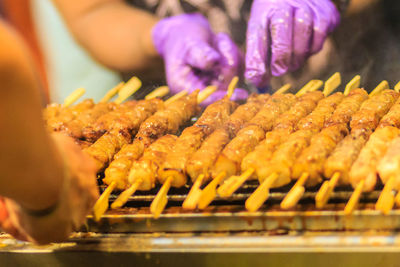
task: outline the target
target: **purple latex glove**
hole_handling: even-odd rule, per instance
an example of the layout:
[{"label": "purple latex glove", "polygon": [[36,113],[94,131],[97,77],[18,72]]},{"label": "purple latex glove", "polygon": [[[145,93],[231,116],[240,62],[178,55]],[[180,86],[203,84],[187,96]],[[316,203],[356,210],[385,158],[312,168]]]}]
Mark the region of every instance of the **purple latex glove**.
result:
[{"label": "purple latex glove", "polygon": [[309,56],[320,51],[326,38],[335,28],[339,23],[340,19],[340,15],[334,4],[329,0],[254,0],[248,25],[247,34],[247,48],[245,61],[246,65],[245,76],[249,81],[259,87],[265,86],[269,83],[271,76],[280,76],[289,71],[293,71],[300,67]]},{"label": "purple latex glove", "polygon": [[[229,83],[234,76],[238,75],[242,62],[242,58],[240,51],[228,35],[221,33],[217,34],[213,33],[206,18],[199,14],[184,14],[178,16],[167,18],[162,20],[153,28],[152,35],[155,46],[158,52],[164,59],[166,71],[167,81],[172,93],[176,93],[182,90],[187,90],[190,92],[196,89],[203,89],[209,85],[217,85],[219,90],[226,90]],[[218,100],[212,95],[208,101],[212,100]]]}]

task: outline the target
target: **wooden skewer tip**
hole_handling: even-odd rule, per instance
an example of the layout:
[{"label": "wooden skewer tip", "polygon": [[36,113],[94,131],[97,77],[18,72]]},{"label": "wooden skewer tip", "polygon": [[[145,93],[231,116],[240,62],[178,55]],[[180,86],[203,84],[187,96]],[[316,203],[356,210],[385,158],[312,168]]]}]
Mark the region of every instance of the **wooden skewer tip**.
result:
[{"label": "wooden skewer tip", "polygon": [[157,194],[150,206],[150,210],[153,215],[154,218],[159,218],[159,217],[163,211],[168,201],[167,195],[169,190],[170,189],[173,178],[174,177],[170,176],[165,181],[163,185]]},{"label": "wooden skewer tip", "polygon": [[239,77],[237,76],[235,76],[231,81],[229,85],[228,84],[227,94],[228,98],[231,98],[235,90],[239,80]]},{"label": "wooden skewer tip", "polygon": [[111,192],[115,189],[116,185],[117,185],[115,181],[114,181],[110,183],[110,184],[101,195],[94,205],[93,210],[94,219],[95,221],[99,221],[101,217],[107,210],[109,206],[109,199]]},{"label": "wooden skewer tip", "polygon": [[362,190],[364,186],[365,180],[361,180],[356,187],[354,191],[345,207],[344,212],[346,215],[350,215],[354,210],[359,201],[360,195],[361,197]]}]

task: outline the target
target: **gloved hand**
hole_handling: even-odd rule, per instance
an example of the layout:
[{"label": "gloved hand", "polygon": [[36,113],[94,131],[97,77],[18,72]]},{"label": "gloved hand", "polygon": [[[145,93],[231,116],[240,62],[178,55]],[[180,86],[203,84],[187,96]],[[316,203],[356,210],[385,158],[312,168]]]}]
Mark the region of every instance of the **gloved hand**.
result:
[{"label": "gloved hand", "polygon": [[280,76],[289,71],[293,71],[299,68],[309,56],[320,51],[326,38],[335,28],[339,23],[340,19],[340,15],[334,4],[329,0],[254,0],[252,5],[250,18],[248,23],[247,36],[247,49],[245,61],[246,65],[245,76],[249,81],[258,87],[264,87],[269,83],[271,76]]},{"label": "gloved hand", "polygon": [[65,161],[66,175],[63,177],[56,177],[63,179],[63,185],[60,192],[58,203],[51,210],[49,214],[42,216],[34,216],[16,202],[10,199],[5,198],[0,200],[0,227],[18,239],[32,241],[41,244],[52,242],[62,241],[68,237],[71,232],[79,227],[84,223],[86,216],[91,210],[98,196],[98,192],[96,180],[96,170],[95,165],[91,158],[82,152],[72,139],[62,134],[57,133],[52,135],[54,141]]},{"label": "gloved hand", "polygon": [[[153,41],[158,52],[164,59],[167,79],[167,82],[173,94],[183,90],[193,91],[196,89],[203,89],[209,85],[217,85],[219,90],[226,90],[229,83],[234,76],[238,75],[242,62],[242,57],[238,48],[227,34],[221,33],[217,34],[213,33],[206,18],[199,14],[184,14],[160,20],[152,30]],[[211,96],[207,102],[217,100],[216,96]],[[246,91],[242,91],[239,95],[243,96]]]}]

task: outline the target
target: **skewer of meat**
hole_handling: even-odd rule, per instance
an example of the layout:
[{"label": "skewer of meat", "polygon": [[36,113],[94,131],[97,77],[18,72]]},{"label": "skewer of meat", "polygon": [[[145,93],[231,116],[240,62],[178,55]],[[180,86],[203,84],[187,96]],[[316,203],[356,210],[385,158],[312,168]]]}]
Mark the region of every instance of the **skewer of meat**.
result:
[{"label": "skewer of meat", "polygon": [[69,122],[73,120],[77,116],[83,112],[90,109],[95,105],[92,99],[86,99],[81,102],[73,106],[66,107],[61,109],[55,117],[52,117],[45,121],[46,126],[49,131],[59,131],[63,125],[64,124]]},{"label": "skewer of meat", "polygon": [[186,90],[179,93],[179,98],[172,96],[169,100],[174,100],[165,103],[167,108],[157,112],[150,117],[141,125],[133,143],[124,145],[120,151],[114,156],[114,159],[106,170],[105,174],[106,176],[104,181],[108,186],[98,199],[94,207],[94,216],[95,220],[99,220],[101,216],[108,208],[108,200],[111,193],[115,188],[125,189],[126,185],[125,179],[128,173],[133,161],[139,158],[143,152],[143,150],[158,138],[168,133],[175,132],[180,128],[178,127],[196,114],[199,108],[197,102],[198,90],[189,95],[188,96]]},{"label": "skewer of meat", "polygon": [[[129,174],[128,180],[131,185],[131,187],[124,191],[129,191],[129,193],[127,193],[123,192],[117,199],[114,203],[113,202],[114,207],[119,207],[125,204],[129,197],[131,195],[136,191],[130,188],[143,188],[142,183],[149,184],[151,184],[146,180],[152,180],[156,178],[158,174],[154,173],[150,175],[150,173],[145,177],[140,177],[139,174],[147,173],[143,170],[143,171],[140,170],[141,167],[143,169],[143,165],[150,164],[151,160],[147,160],[145,164],[138,163],[134,163]],[[138,161],[141,163],[142,159]],[[259,101],[261,98],[263,97],[259,97]],[[256,97],[252,97],[253,99]],[[200,180],[201,182],[201,178],[200,176]],[[161,164],[156,164],[159,165]],[[147,188],[149,187],[144,187]]]},{"label": "skewer of meat", "polygon": [[122,109],[122,113],[118,112],[120,115],[119,119],[112,120],[112,127],[104,134],[91,146],[84,150],[95,160],[98,170],[102,170],[112,159],[114,156],[122,147],[130,142],[139,129],[140,125],[153,114],[158,111],[164,109],[164,104],[161,99],[155,98],[156,99],[144,100],[140,100],[131,108],[126,108]]},{"label": "skewer of meat", "polygon": [[[236,136],[237,132],[249,121],[252,119],[269,98],[268,95],[254,95],[249,97],[246,103],[240,106],[233,112],[224,126],[216,130],[208,137],[204,141],[199,149],[192,156],[187,165],[187,171],[189,175],[194,183],[182,206],[183,208],[192,210],[196,208],[198,201],[201,200],[202,191],[200,188],[201,185],[207,182],[211,179],[211,169],[219,154],[227,143]],[[290,88],[289,84],[284,86],[275,93],[282,93]],[[211,192],[208,186],[208,198],[213,191],[215,196],[215,186]],[[224,174],[219,176],[216,182],[219,183],[219,180],[223,178]],[[204,204],[204,197],[202,197],[203,201]]]},{"label": "skewer of meat", "polygon": [[[400,137],[397,137],[392,140],[388,146],[387,151],[385,155],[380,161],[377,167],[377,171],[381,180],[385,185],[376,203],[376,209],[381,210],[384,214],[388,214],[392,208],[395,202],[395,192],[400,190]],[[398,199],[397,195],[396,197],[397,201]]]},{"label": "skewer of meat", "polygon": [[[50,130],[56,129],[57,131],[56,122],[62,123],[60,122],[65,122],[65,119],[57,119],[60,113],[68,112],[68,108],[82,96],[86,91],[84,88],[78,88],[65,98],[63,105],[59,104],[51,104],[47,106],[44,110],[44,119]],[[120,83],[115,87],[108,91],[100,102],[105,103],[115,95],[124,83]],[[72,120],[71,117],[68,121]],[[65,115],[62,117],[66,118]]]},{"label": "skewer of meat", "polygon": [[376,128],[379,121],[390,108],[396,100],[397,94],[390,90],[385,90],[378,95],[376,94],[362,104],[361,108],[352,117],[350,125],[351,130],[351,134],[347,136],[337,145],[335,149],[325,162],[324,167],[324,175],[331,178],[322,185],[316,196],[316,204],[318,208],[322,208],[327,202],[336,185],[339,184],[349,184],[349,178],[348,174],[352,165],[357,158],[362,148],[368,139],[373,130]]},{"label": "skewer of meat", "polygon": [[[351,167],[349,175],[350,182],[355,190],[345,208],[345,213],[349,214],[353,211],[357,203],[358,203],[361,192],[367,192],[372,191],[376,184],[378,178],[377,175],[377,164],[383,157],[387,151],[389,142],[400,134],[399,128],[393,126],[398,126],[398,116],[400,100],[398,100],[382,120],[377,129],[371,136],[361,151],[357,159]],[[387,205],[380,200],[378,204],[378,207]],[[388,189],[384,190],[385,194]],[[387,185],[390,187],[391,183]]]},{"label": "skewer of meat", "polygon": [[[127,101],[117,106],[114,110],[103,115],[97,118],[95,122],[91,123],[87,123],[85,127],[81,130],[83,135],[84,139],[90,142],[94,142],[100,138],[104,133],[109,132],[115,129],[131,129],[135,125],[136,117],[136,113],[142,109],[146,110],[145,104],[144,100],[138,102],[133,100]],[[169,90],[167,86],[164,86],[157,88],[146,96],[145,98],[146,102],[159,97],[162,97],[168,94]],[[134,106],[139,103],[139,108]]]},{"label": "skewer of meat", "polygon": [[[130,80],[125,83],[120,83],[115,87],[108,91],[101,101],[91,109],[88,110],[82,113],[76,118],[72,121],[64,125],[60,130],[73,137],[78,139],[83,137],[84,133],[83,129],[92,125],[98,118],[107,113],[115,109],[117,105],[123,102],[132,95],[139,90],[142,84],[138,78],[134,76]],[[108,102],[114,94],[118,93],[118,95],[113,104]]]},{"label": "skewer of meat", "polygon": [[[179,93],[179,99],[175,95],[165,102],[166,109],[157,112],[141,124],[138,132],[132,144],[125,145],[115,156],[109,167],[105,170],[105,177],[103,180],[108,186],[96,203],[94,207],[94,214],[95,220],[99,220],[101,216],[108,208],[108,200],[111,193],[115,188],[126,189],[127,182],[126,179],[133,162],[140,158],[146,147],[162,136],[169,133],[176,133],[180,127],[198,112],[199,108],[198,103],[204,100],[215,91],[216,87],[204,89],[205,93],[204,92],[201,99],[198,98],[198,90],[186,96],[184,91]],[[174,101],[168,101],[172,99]]]},{"label": "skewer of meat", "polygon": [[399,129],[391,126],[387,126],[382,128],[378,128],[375,132],[371,134],[370,138],[362,149],[357,159],[352,166],[349,174],[350,182],[355,190],[345,208],[345,213],[349,214],[354,210],[362,191],[367,192],[374,189],[377,179],[377,165],[379,161],[385,154],[388,148],[390,141],[397,137],[400,133]]},{"label": "skewer of meat", "polygon": [[[267,200],[270,187],[278,187],[290,182],[292,165],[298,155],[309,143],[312,136],[321,129],[328,118],[338,104],[343,100],[343,93],[336,93],[319,101],[317,107],[308,115],[299,120],[294,130],[284,132],[282,129],[267,134],[268,140],[264,146],[260,147],[258,153],[262,158],[260,163],[255,163],[257,177],[260,181],[260,185],[253,193],[246,202],[246,208],[250,211],[255,211]],[[335,82],[332,89],[329,82],[327,87],[330,92],[334,91],[341,82]],[[282,138],[282,132],[286,134],[286,138]],[[244,163],[243,169],[248,168]],[[256,162],[255,157],[252,162]],[[332,78],[338,79],[337,76]]]},{"label": "skewer of meat", "polygon": [[[66,98],[63,107],[58,110],[57,116],[49,118],[46,122],[47,128],[51,131],[59,131],[65,128],[71,128],[66,125],[77,119],[86,121],[91,118],[90,114],[92,109],[95,108],[96,109],[95,114],[99,111],[94,103],[92,99],[87,99],[76,105],[71,107],[68,107],[75,101],[84,94],[85,90],[83,88],[79,88]],[[106,94],[103,100],[107,100],[115,94],[117,88],[119,95],[115,103],[120,104],[127,98],[139,89],[141,85],[141,81],[137,77],[132,77],[125,85],[120,88],[119,86],[115,87],[108,92]],[[107,104],[102,103],[99,107],[107,107]],[[89,116],[84,116],[85,113],[89,113]],[[84,117],[77,118],[82,115]],[[73,126],[72,126],[75,130],[77,129]],[[103,108],[98,108],[101,110]]]},{"label": "skewer of meat", "polygon": [[[363,89],[357,89],[352,92],[340,103],[330,119],[325,124],[325,128],[311,139],[310,146],[305,149],[300,155],[293,166],[292,176],[296,179],[303,177],[303,179],[298,181],[291,192],[287,195],[287,199],[290,199],[290,203],[284,202],[285,209],[294,207],[300,199],[305,191],[305,186],[314,186],[323,181],[323,169],[324,163],[336,146],[349,132],[347,126],[353,114],[358,110],[362,103],[368,98],[368,94]],[[309,174],[306,177],[305,173]],[[297,187],[302,187],[299,189],[295,187]]]},{"label": "skewer of meat", "polygon": [[[230,178],[221,185],[218,189],[218,195],[225,197],[229,196],[235,192],[245,181],[251,177],[255,170],[254,168],[250,168],[245,170],[241,176],[231,176],[236,174],[238,170],[234,164],[225,164],[227,163],[226,159],[225,162],[221,160],[220,165],[225,168],[223,169],[216,164],[216,169],[220,171],[224,171],[228,174]],[[221,155],[219,159],[229,158],[239,166],[239,168],[245,156],[253,150],[259,143],[262,140],[266,137],[265,133],[272,129],[270,128],[265,130],[259,141],[254,144],[249,143],[250,139],[248,140],[245,139],[241,140],[237,138],[239,142],[230,142],[232,143],[231,147],[227,147],[223,150],[227,150],[226,155]],[[288,113],[282,115],[278,114],[272,119],[276,121],[271,123],[272,127],[276,122],[279,124],[279,117],[282,116],[282,119],[285,119],[286,115],[289,115],[289,121],[293,115],[288,107]],[[315,85],[299,91],[301,95],[307,91],[305,90],[315,91],[322,85],[322,81],[321,81]],[[308,111],[302,109],[297,111],[294,109],[296,113],[299,112],[296,116]],[[261,121],[255,117],[253,121]],[[267,134],[269,138],[270,134]],[[243,149],[244,146],[247,149]],[[320,96],[322,97],[322,93]],[[279,128],[278,124],[277,128]]]},{"label": "skewer of meat", "polygon": [[83,88],[78,88],[69,95],[65,100],[63,105],[55,103],[49,104],[43,111],[43,118],[47,127],[50,131],[53,128],[57,128],[56,122],[58,122],[56,117],[60,116],[60,114],[65,112],[65,110],[71,110],[67,108],[69,107],[75,102],[85,93],[85,89]]},{"label": "skewer of meat", "polygon": [[234,111],[237,106],[237,104],[229,99],[231,97],[227,95],[222,99],[208,106],[194,125],[185,129],[175,143],[172,150],[168,153],[162,166],[159,170],[158,177],[158,181],[163,184],[163,185],[159,192],[150,206],[150,210],[155,218],[159,217],[163,210],[167,202],[167,194],[170,186],[180,187],[186,184],[187,178],[186,165],[190,158],[200,146],[204,139],[212,133],[216,129],[224,125],[229,118],[230,114]]},{"label": "skewer of meat", "polygon": [[[392,173],[396,168],[397,161],[397,157],[396,153],[397,149],[397,142],[393,141],[393,149],[391,144],[387,153],[382,161],[378,166],[378,170],[379,176],[381,180],[385,186],[381,193],[379,198],[376,204],[376,209],[380,210],[386,215],[392,208],[395,200],[392,194],[393,188],[396,188],[396,192],[398,190],[397,181],[396,175]],[[391,126],[395,127],[400,128],[400,104],[399,106],[400,97],[396,103],[380,122],[380,127]],[[400,81],[395,87],[394,91],[399,92],[400,90]],[[400,193],[396,197],[396,202],[400,203]]]},{"label": "skewer of meat", "polygon": [[[202,209],[206,208],[213,200],[217,194],[217,186],[222,182],[226,175],[226,173],[222,172],[215,177],[204,189],[200,194],[199,192],[198,207]],[[206,162],[203,166],[204,173],[206,177],[209,177],[211,174],[212,165],[215,161],[218,155],[223,149],[223,145],[214,151],[210,151],[212,155],[204,154],[205,162]],[[275,94],[285,93],[290,87],[287,84],[275,92]],[[221,131],[217,131],[213,134],[217,135],[221,133],[223,136],[227,136]],[[310,84],[315,83],[315,81],[311,81],[311,82],[307,84],[305,88],[310,88]],[[204,144],[204,151],[207,151],[207,144]],[[210,142],[214,141],[210,136]],[[208,146],[214,147],[212,143]],[[315,90],[318,86],[313,89],[310,90]],[[301,90],[299,91],[305,92],[305,90]],[[197,205],[195,202],[193,206]],[[238,126],[241,124],[239,122]],[[200,160],[200,157],[197,159]],[[236,127],[238,129],[240,128]]]},{"label": "skewer of meat", "polygon": [[193,182],[197,180],[196,179],[200,174],[204,174],[204,179],[211,179],[211,168],[219,153],[229,140],[233,138],[240,129],[256,114],[269,98],[269,95],[255,95],[250,97],[245,104],[239,106],[230,116],[228,121],[221,128],[216,130],[203,142],[201,146],[191,158],[188,163],[187,171]]},{"label": "skewer of meat", "polygon": [[[158,173],[150,173],[149,170],[144,170],[143,167],[150,164],[159,166],[161,163],[151,163],[152,161],[148,156],[143,162],[143,158],[146,155],[142,155],[144,156],[139,160],[134,162],[131,169],[129,173],[128,180],[131,186],[119,195],[115,202],[112,204],[112,208],[122,207],[126,202],[129,198],[137,189],[141,189],[145,188],[150,189],[148,185],[153,185],[154,187],[154,182],[150,182],[156,179]],[[227,92],[228,95],[232,95],[238,81],[238,77],[234,77],[228,87]],[[249,98],[255,101],[256,99],[260,100],[264,97],[258,96],[253,95]],[[216,116],[215,119],[222,117],[218,113],[214,112]],[[154,159],[155,161],[162,162],[159,157]],[[142,177],[138,176],[142,174]],[[223,106],[221,104],[221,109]]]},{"label": "skewer of meat", "polygon": [[149,190],[154,188],[156,182],[157,174],[159,168],[164,161],[166,156],[168,152],[172,150],[178,136],[168,134],[161,137],[151,144],[144,152],[142,157],[137,161],[133,162],[131,170],[128,177],[128,181],[131,186],[120,194],[116,200],[112,203],[111,208],[115,209],[123,206],[129,198],[130,196],[134,194],[136,190]]},{"label": "skewer of meat", "polygon": [[[393,99],[390,92],[388,90],[388,94],[378,97],[376,93],[370,93],[370,99],[365,102],[358,113],[354,115],[354,121],[352,118],[351,130],[351,134],[342,140],[335,149],[329,158],[325,161],[324,170],[325,177],[331,177],[328,181],[324,182],[316,196],[316,206],[321,209],[328,201],[331,194],[338,183],[348,183],[348,173],[352,164],[356,159],[362,147],[363,147],[372,131],[375,129],[379,120],[390,107],[393,103]],[[362,119],[364,113],[374,122],[369,124],[361,123],[356,123]],[[371,92],[381,92],[384,87],[378,86]],[[384,82],[379,85],[388,84]],[[371,98],[371,94],[376,96],[372,97]],[[363,120],[365,122],[367,118]]]},{"label": "skewer of meat", "polygon": [[[354,89],[343,101],[335,111],[332,117],[327,123],[327,127],[345,123],[347,125],[351,118],[354,113],[358,111],[362,103],[368,99],[368,95],[366,91],[362,89]],[[323,144],[320,149],[324,151],[316,161],[313,165],[317,173],[317,179],[320,179],[324,170],[324,166],[329,154],[331,154],[336,147],[339,142],[334,142],[336,143],[329,147]],[[316,205],[320,208],[324,205],[326,200],[324,195],[331,186],[333,180],[329,180],[324,182],[316,196]]]},{"label": "skewer of meat", "polygon": [[198,91],[196,91],[187,96],[182,96],[178,99],[171,97],[174,101],[172,102],[168,100],[165,103],[165,109],[157,112],[142,123],[134,140],[133,143],[125,146],[115,155],[114,160],[106,170],[105,173],[106,177],[103,181],[107,184],[111,184],[112,181],[118,181],[117,188],[121,190],[126,189],[126,179],[133,161],[139,159],[144,151],[145,148],[160,137],[166,134],[174,134],[178,132],[179,128],[191,118],[198,113],[199,109],[198,102],[199,104],[215,91],[215,87],[207,89],[207,94],[203,94],[201,100],[198,96]]},{"label": "skewer of meat", "polygon": [[95,104],[93,108],[86,110],[77,116],[72,121],[65,123],[61,126],[60,131],[73,138],[77,139],[81,139],[83,136],[83,129],[87,126],[91,125],[95,122],[97,118],[115,109],[116,105],[115,103],[99,103]]},{"label": "skewer of meat", "polygon": [[[253,170],[253,175],[247,178],[255,177],[260,174],[258,172],[268,160],[276,147],[286,139],[288,135],[294,131],[298,121],[313,111],[319,101],[325,97],[321,91],[311,91],[298,98],[295,104],[287,111],[277,118],[277,119],[274,123],[274,127],[272,131],[266,133],[265,139],[256,146],[254,150],[246,155],[241,162],[241,168],[242,172],[251,172],[248,170]],[[239,183],[235,182],[235,186],[229,186],[230,192],[235,191],[242,185]]]},{"label": "skewer of meat", "polygon": [[[206,186],[199,197],[198,204],[198,208],[202,209],[206,208],[213,200],[217,194],[217,186],[220,185],[223,180],[226,176],[226,172],[221,172]],[[308,91],[314,91],[318,89],[321,85],[322,81],[317,80],[313,80],[308,83],[301,89],[300,89],[296,95],[300,96]],[[281,88],[274,93],[277,94],[286,92],[290,87],[288,86],[290,85],[286,85]],[[287,115],[282,115],[282,119],[287,116],[289,121],[290,119],[290,113],[289,111]]]},{"label": "skewer of meat", "polygon": [[[238,173],[243,158],[250,152],[265,138],[265,134],[272,129],[274,122],[281,114],[290,109],[290,107],[296,102],[296,97],[291,94],[279,94],[271,97],[271,98],[248,124],[248,125],[239,131],[234,139],[229,142],[218,157],[213,169],[213,177],[217,176],[219,173],[224,172],[230,177]],[[218,189],[218,194],[222,196],[229,196],[231,191],[235,190],[231,188],[235,188],[238,183],[233,184],[226,182],[223,186]],[[277,98],[281,98],[282,100],[278,102],[273,101]],[[229,179],[230,182],[233,179]]]},{"label": "skewer of meat", "polygon": [[353,117],[351,123],[351,134],[344,138],[337,146],[331,155],[326,161],[324,165],[324,171],[325,177],[332,177],[322,185],[316,196],[316,203],[317,207],[322,208],[327,202],[337,183],[348,184],[348,173],[353,163],[356,159],[360,151],[368,139],[369,136],[376,127],[379,120],[388,110],[393,104],[396,98],[389,90],[380,95],[376,95],[364,102],[361,108]]},{"label": "skewer of meat", "polygon": [[[278,120],[275,122],[277,126],[274,131],[266,134],[266,138],[264,144],[260,146],[256,153],[250,154],[246,160],[242,162],[242,175],[238,176],[233,176],[230,178],[222,185],[218,189],[218,194],[222,196],[229,196],[235,192],[241,185],[255,173],[259,175],[265,171],[263,162],[268,162],[268,160],[263,160],[270,158],[269,153],[283,141],[283,134],[289,134],[294,131],[294,126],[298,121],[300,119],[305,116],[313,110],[317,101],[325,95],[334,90],[337,86],[336,84],[340,83],[340,75],[337,73],[332,76],[327,82],[328,85],[334,85],[335,87],[326,86],[323,92],[318,99],[314,99],[313,104],[310,108],[309,103],[300,103],[299,107],[294,106],[293,109],[288,111],[289,119],[285,117],[285,113],[282,117],[283,124]],[[262,155],[261,165],[257,163],[257,159],[254,158],[254,155],[260,155],[260,150],[264,151],[267,155]],[[309,124],[308,122],[304,122],[305,126]],[[339,80],[333,83],[330,81]],[[322,107],[319,103],[317,107]],[[326,100],[320,100],[323,102]]]},{"label": "skewer of meat", "polygon": [[240,163],[244,156],[249,152],[264,138],[265,132],[271,130],[274,121],[279,115],[288,110],[295,101],[295,96],[291,94],[276,94],[271,97],[254,117],[249,121],[245,127],[240,130],[237,134],[226,146],[218,157],[212,172],[213,177],[217,176],[219,173],[224,172],[229,176],[236,174],[240,167]]},{"label": "skewer of meat", "polygon": [[139,102],[135,100],[130,100],[118,105],[111,111],[102,115],[89,125],[84,126],[81,130],[84,140],[94,143],[97,140],[104,134],[111,131],[115,129],[124,129],[129,122],[130,118],[129,113],[134,109],[136,104]]}]

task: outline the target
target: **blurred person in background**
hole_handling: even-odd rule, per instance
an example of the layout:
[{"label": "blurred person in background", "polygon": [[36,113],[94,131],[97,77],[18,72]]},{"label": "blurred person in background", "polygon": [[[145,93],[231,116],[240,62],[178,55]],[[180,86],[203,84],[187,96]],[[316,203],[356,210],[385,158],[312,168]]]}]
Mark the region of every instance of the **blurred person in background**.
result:
[{"label": "blurred person in background", "polygon": [[[296,89],[312,79],[325,79],[337,71],[341,72],[345,81],[360,73],[363,79],[363,85],[369,88],[376,86],[383,79],[387,79],[392,84],[396,82],[397,64],[388,64],[389,58],[397,58],[399,49],[396,35],[392,26],[393,12],[398,6],[395,1],[385,0],[258,0],[251,1],[239,0],[218,0],[212,1],[186,0],[182,1],[170,0],[134,0],[130,1],[116,0],[87,0],[77,3],[65,0],[54,0],[74,37],[95,59],[110,68],[123,73],[152,73],[151,81],[158,82],[162,76],[157,70],[160,65],[160,58],[164,60],[166,79],[173,92],[185,89],[191,90],[215,83],[223,91],[233,75],[244,75],[248,82],[260,91],[271,86],[275,89],[290,81]],[[241,52],[245,50],[243,66]]]},{"label": "blurred person in background", "polygon": [[[334,3],[329,0],[256,0],[252,2],[248,20],[245,65],[243,69],[242,52],[230,36],[243,34],[246,29],[241,25],[242,32],[235,32],[235,21],[231,17],[244,21],[242,10],[250,1],[158,1],[86,0],[78,3],[65,0],[54,0],[75,38],[97,60],[108,67],[121,72],[141,72],[145,70],[154,70],[162,57],[164,63],[167,83],[173,93],[183,90],[203,89],[208,85],[217,85],[220,91],[213,95],[211,101],[222,97],[230,80],[235,76],[240,76],[244,69],[246,78],[261,91],[269,85],[272,76],[281,76],[302,66],[309,56],[320,51],[326,38],[339,23],[340,15]],[[142,9],[146,7],[164,19],[160,18]],[[237,97],[246,97],[245,92],[238,90]],[[240,38],[234,36],[241,46]],[[224,4],[222,10],[218,4]]]},{"label": "blurred person in background", "polygon": [[42,118],[41,91],[41,85],[38,73],[33,62],[33,58],[22,40],[10,26],[1,19],[0,24],[0,148],[0,168],[2,172],[0,178],[0,228],[22,240],[32,241],[40,244],[65,240],[73,230],[81,226],[98,196],[94,164],[69,137],[58,134],[49,135],[45,129]]}]

